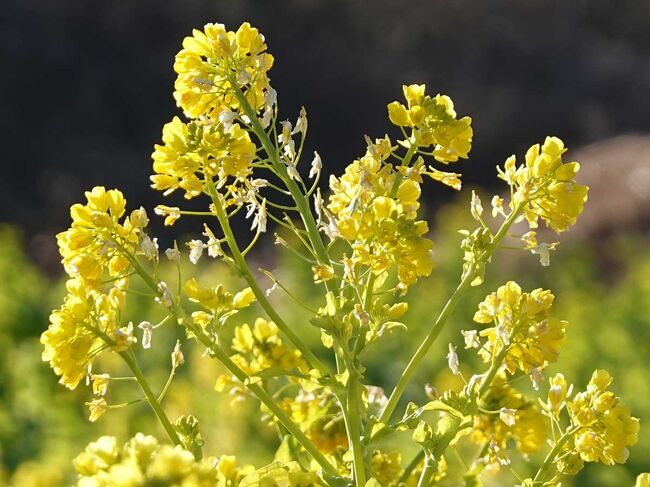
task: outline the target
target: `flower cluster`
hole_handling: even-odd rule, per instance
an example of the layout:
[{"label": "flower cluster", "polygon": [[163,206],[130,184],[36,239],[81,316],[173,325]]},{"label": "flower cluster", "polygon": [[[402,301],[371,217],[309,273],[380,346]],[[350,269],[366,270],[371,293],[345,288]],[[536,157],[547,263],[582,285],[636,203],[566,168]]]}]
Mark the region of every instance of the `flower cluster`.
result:
[{"label": "flower cluster", "polygon": [[71,208],[72,225],[69,229],[57,235],[57,241],[64,269],[71,278],[81,278],[86,285],[94,288],[98,288],[105,273],[114,278],[125,274],[129,266],[128,260],[119,249],[125,249],[134,254],[138,251],[138,244],[142,241],[143,235],[142,229],[149,223],[144,209],[135,210],[131,215],[125,217],[126,200],[119,190],[108,190],[99,186],[85,193],[87,204],[74,204]]},{"label": "flower cluster", "polygon": [[330,454],[338,450],[339,457],[348,449],[348,441],[342,412],[338,402],[332,394],[326,391],[308,392],[302,389],[295,397],[287,397],[283,398],[281,405],[301,428],[309,438],[324,453]]},{"label": "flower cluster", "polygon": [[228,183],[234,186],[243,181],[251,172],[251,164],[254,158],[256,149],[247,131],[243,130],[238,124],[206,121],[192,121],[186,124],[177,117],[164,126],[162,137],[163,145],[156,145],[152,156],[155,175],[151,176],[152,188],[162,191],[167,195],[179,188],[185,191],[185,198],[190,199],[209,191],[204,181],[209,181],[220,187]]},{"label": "flower cluster", "polygon": [[517,166],[515,155],[507,159],[503,168],[499,168],[499,177],[510,185],[513,196],[510,203],[511,209],[520,208],[531,228],[536,228],[540,217],[546,225],[558,233],[566,230],[575,223],[587,199],[588,187],[576,183],[574,179],[581,166],[576,162],[563,163],[562,156],[566,151],[563,141],[556,137],[547,137],[543,145],[535,144],[527,151],[524,164]]},{"label": "flower cluster", "polygon": [[501,355],[506,369],[511,375],[520,370],[529,375],[535,369],[539,371],[557,360],[560,348],[565,336],[566,322],[549,317],[549,312],[554,299],[553,294],[549,290],[535,289],[529,293],[523,292],[517,283],[510,281],[488,296],[480,304],[473,320],[478,323],[495,325],[479,332],[480,336],[485,338],[485,343],[481,345],[475,332],[464,332],[468,347],[480,347],[479,353],[486,363]]},{"label": "flower cluster", "polygon": [[419,174],[415,171],[405,178],[390,165],[384,162],[392,150],[389,140],[370,146],[363,157],[350,164],[340,178],[332,176],[330,180],[331,194],[327,208],[332,214],[338,235],[350,243],[353,251],[352,263],[369,268],[376,276],[395,268],[400,283],[406,287],[415,283],[418,277],[430,275],[433,267],[432,242],[424,236],[429,229],[426,221],[416,219],[420,193]]},{"label": "flower cluster", "polygon": [[389,118],[392,123],[400,127],[408,127],[413,129],[413,143],[419,147],[433,147],[433,155],[436,160],[443,163],[456,162],[459,158],[467,159],[471,146],[473,133],[470,117],[457,118],[452,100],[447,96],[438,94],[433,98],[425,94],[425,85],[415,85],[403,86],[404,95],[407,102],[407,107],[396,101],[389,104],[388,109]]},{"label": "flower cluster", "polygon": [[128,274],[131,264],[127,255],[134,256],[140,254],[150,258],[157,258],[156,243],[145,234],[143,229],[149,223],[144,209],[134,210],[129,216],[124,217],[126,202],[120,191],[96,187],[86,193],[87,205],[76,204],[71,207],[72,225],[68,230],[56,236],[64,267],[70,278],[66,285],[68,293],[62,306],[50,314],[50,325],[40,338],[44,348],[42,359],[49,362],[56,373],[61,376],[61,383],[73,390],[84,377],[91,359],[108,345],[115,351],[124,350],[133,340],[132,329],[119,325],[119,311],[124,305]]},{"label": "flower cluster", "polygon": [[235,314],[240,310],[249,306],[255,301],[255,297],[250,287],[244,289],[234,295],[224,289],[222,285],[214,287],[201,287],[194,277],[186,282],[183,289],[190,300],[197,303],[204,308],[204,311],[194,311],[191,316],[193,323],[208,331],[213,331],[214,325],[223,325],[227,319]]},{"label": "flower cluster", "polygon": [[488,412],[475,414],[471,437],[472,441],[480,445],[489,445],[483,462],[496,468],[502,464],[507,464],[509,460],[506,451],[509,440],[513,440],[516,448],[520,453],[527,454],[535,452],[546,442],[548,428],[546,419],[534,404],[508,384],[505,374],[499,374],[493,382],[487,394],[481,401],[481,409]]},{"label": "flower cluster", "polygon": [[631,416],[629,410],[623,406],[613,392],[607,389],[613,380],[606,370],[596,370],[593,374],[586,390],[575,395],[573,399],[567,402],[567,408],[573,424],[579,427],[574,438],[575,449],[583,460],[589,462],[600,462],[610,466],[616,463],[625,463],[629,455],[628,447],[638,442],[639,420]]},{"label": "flower cluster", "polygon": [[89,444],[84,451],[74,459],[74,465],[79,476],[78,487],[88,487],[122,485],[134,487],[152,485],[181,485],[189,487],[211,486],[220,487],[238,485],[244,476],[252,472],[252,466],[238,468],[234,457],[224,456],[218,458],[210,457],[199,460],[190,452],[179,446],[160,445],[154,437],[137,433],[127,444],[120,448],[115,437],[104,436]]},{"label": "flower cluster", "polygon": [[103,341],[99,338],[100,334],[117,338],[116,333],[118,329],[118,312],[124,299],[123,283],[117,283],[107,294],[88,288],[82,280],[78,278],[67,281],[67,294],[61,307],[50,314],[50,325],[40,338],[44,348],[42,355],[43,361],[48,361],[56,374],[61,376],[60,383],[74,390],[86,375],[90,359],[103,349]]},{"label": "flower cluster", "polygon": [[237,97],[237,90],[244,95],[250,105],[258,110],[264,107],[273,92],[269,84],[267,72],[273,65],[273,56],[266,52],[266,46],[263,36],[247,22],[242,24],[236,32],[226,30],[223,24],[206,24],[203,31],[194,29],[192,37],[186,37],[183,42],[183,49],[177,54],[173,69],[179,74],[175,84],[174,98],[189,118],[197,118],[204,115],[214,119],[232,110],[241,112],[241,104]]},{"label": "flower cluster", "polygon": [[[285,345],[279,335],[279,328],[272,322],[257,318],[252,329],[247,323],[236,327],[234,337],[232,341],[232,350],[237,352],[230,357],[233,362],[249,376],[255,376],[265,370],[275,368],[285,373],[292,370],[305,372],[309,370],[299,350],[292,349]],[[241,388],[241,384],[235,377],[228,375],[223,375],[218,378],[216,386],[217,391],[229,390],[234,393]]]}]

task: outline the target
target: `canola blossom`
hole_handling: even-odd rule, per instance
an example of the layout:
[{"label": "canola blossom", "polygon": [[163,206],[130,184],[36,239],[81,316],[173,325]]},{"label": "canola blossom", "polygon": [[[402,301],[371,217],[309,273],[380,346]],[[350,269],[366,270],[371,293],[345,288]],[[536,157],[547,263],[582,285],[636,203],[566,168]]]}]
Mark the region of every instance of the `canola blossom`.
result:
[{"label": "canola blossom", "polygon": [[[613,380],[605,370],[595,371],[584,392],[577,392],[561,371],[545,380],[547,368],[558,361],[569,324],[551,310],[555,296],[547,289],[523,290],[514,280],[504,284],[477,303],[467,303],[467,289],[481,285],[492,260],[504,258],[503,247],[537,255],[542,265],[550,265],[549,253],[560,243],[538,241],[539,223],[560,234],[576,223],[587,199],[588,187],[578,184],[579,163],[562,161],[567,149],[557,136],[531,146],[520,166],[512,155],[496,173],[507,184],[502,194],[493,195],[488,213],[478,195],[472,192],[469,210],[475,227],[462,230],[459,283],[431,323],[409,324],[408,291],[435,272],[434,243],[421,205],[431,180],[461,190],[461,174],[438,169],[469,158],[473,137],[472,118],[458,115],[450,96],[429,93],[423,83],[403,86],[404,100],[388,103],[386,128],[397,134],[366,140],[366,150],[325,186],[320,177],[327,165],[316,151],[304,164],[308,117],[304,107],[294,122],[279,119],[278,97],[268,78],[274,60],[260,31],[245,22],[235,32],[212,22],[185,39],[173,65],[177,75],[173,95],[185,118],[175,117],[162,128],[162,143],[154,146],[151,185],[164,198],[180,193],[195,205],[164,200],[152,211],[169,227],[182,217],[196,222],[201,236],[160,252],[157,239],[147,233],[149,218],[143,208],[129,212],[122,192],[97,186],[86,193],[86,202],[71,206],[71,227],[57,236],[68,292],[42,335],[43,357],[69,390],[87,385],[89,421],[111,421],[112,410],[144,400],[168,437],[161,439],[141,432],[129,439],[103,436],[87,446],[73,461],[79,487],[104,485],[413,487],[443,484],[479,486],[487,475],[499,475],[502,482],[532,487],[558,485],[592,463],[624,464],[639,435],[639,421],[610,388]],[[183,352],[199,350],[201,361],[218,361],[223,368],[211,392],[259,405],[259,426],[279,434],[275,459],[266,465],[245,465],[224,451],[206,451],[200,422],[190,413],[173,419],[163,400],[180,367],[197,367]],[[460,302],[475,310],[474,323],[458,324],[444,361],[463,385],[438,391],[427,383],[408,405],[402,400],[416,373]],[[318,297],[304,303],[279,271],[253,270],[249,255],[272,228],[278,248],[300,258]],[[367,350],[378,349],[396,332],[425,336],[417,349],[390,359],[405,367],[394,383],[378,388],[364,362]],[[169,376],[158,391],[137,363],[141,353],[164,345],[155,336],[159,327],[179,327],[178,342],[167,352]],[[163,318],[142,315],[136,323],[124,319],[130,291],[153,301]],[[200,269],[214,259],[230,269],[240,284],[210,283]],[[124,386],[124,379],[138,384],[141,395],[126,403],[115,403],[113,391]],[[101,353],[121,359],[127,376],[115,377],[102,369]],[[307,319],[276,305],[272,293],[286,293]],[[176,266],[178,283],[165,282],[159,269],[162,259]],[[233,231],[234,222],[245,220],[250,228],[249,236]],[[524,236],[510,233],[515,222],[529,226]],[[528,478],[513,473],[513,464],[526,465]],[[521,377],[532,383],[532,390],[522,392]],[[648,485],[648,474],[641,474],[636,486]],[[475,353],[473,371],[463,357]],[[474,455],[458,463],[461,450]],[[314,332],[320,333],[321,344],[314,346]]]}]

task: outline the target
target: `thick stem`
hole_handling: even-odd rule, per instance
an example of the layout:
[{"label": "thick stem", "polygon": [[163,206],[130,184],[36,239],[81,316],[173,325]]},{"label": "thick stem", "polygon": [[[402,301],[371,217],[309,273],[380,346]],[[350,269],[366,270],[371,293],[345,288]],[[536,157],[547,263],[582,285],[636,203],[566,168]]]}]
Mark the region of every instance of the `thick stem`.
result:
[{"label": "thick stem", "polygon": [[453,416],[449,416],[438,421],[445,421],[445,426],[442,432],[439,424],[439,432],[440,436],[431,450],[426,452],[424,468],[419,480],[418,487],[427,487],[431,485],[431,478],[437,470],[439,460],[446,450],[451,442],[461,430],[469,425],[469,423]]},{"label": "thick stem", "polygon": [[[411,144],[402,162],[402,166],[408,167],[417,149],[417,145],[414,141],[414,137],[413,136],[410,138]],[[402,173],[397,172],[396,176],[390,191],[390,197],[395,198],[400,185],[403,179]]]},{"label": "thick stem", "polygon": [[355,485],[358,487],[364,487],[366,482],[365,461],[364,449],[361,443],[361,404],[360,375],[348,357],[344,350],[342,353],[349,374],[347,386],[347,398],[341,402],[341,406],[345,409],[344,414],[348,436],[348,440],[352,449],[353,457],[353,465]]},{"label": "thick stem", "polygon": [[[120,351],[119,354],[133,373],[134,378],[143,392],[150,406],[174,445],[182,445],[179,437],[174,427],[167,416],[159,400],[153,392],[137,362],[134,357],[126,351]],[[115,346],[115,342],[110,336],[99,330],[94,330],[103,341],[110,346]]]},{"label": "thick stem", "polygon": [[428,335],[420,345],[404,370],[389,399],[387,404],[380,417],[379,421],[383,423],[387,423],[392,415],[401,397],[420,363],[426,355],[442,330],[448,319],[474,278],[474,271],[470,270],[465,276],[446,304]]},{"label": "thick stem", "polygon": [[291,329],[275,310],[267,298],[265,293],[260,287],[253,275],[244,257],[241,252],[229,223],[228,217],[214,186],[214,183],[208,180],[207,184],[209,188],[211,198],[216,212],[216,216],[223,231],[234,260],[243,277],[253,292],[257,300],[271,320],[275,323],[282,332],[302,354],[311,366],[317,368],[322,374],[327,374],[327,370],[321,362]]}]

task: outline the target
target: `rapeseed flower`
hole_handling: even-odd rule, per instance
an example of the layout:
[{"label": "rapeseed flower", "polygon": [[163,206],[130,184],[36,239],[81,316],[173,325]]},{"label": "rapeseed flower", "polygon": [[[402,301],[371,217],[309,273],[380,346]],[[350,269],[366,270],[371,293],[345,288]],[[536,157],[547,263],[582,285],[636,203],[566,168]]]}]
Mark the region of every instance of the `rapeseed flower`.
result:
[{"label": "rapeseed flower", "polygon": [[500,353],[505,353],[503,360],[505,369],[512,375],[519,369],[528,375],[535,369],[541,369],[556,361],[565,335],[566,322],[549,317],[549,312],[554,299],[553,295],[549,290],[536,289],[528,293],[523,292],[517,283],[510,281],[488,296],[479,304],[479,308],[474,317],[474,322],[495,325],[478,333],[487,340],[479,352],[485,362],[489,362]]},{"label": "rapeseed flower", "polygon": [[176,55],[174,69],[178,75],[175,84],[174,98],[189,118],[198,118],[204,114],[216,120],[222,114],[228,115],[231,110],[239,112],[241,107],[233,90],[241,90],[250,105],[255,109],[262,109],[274,95],[266,72],[273,66],[273,56],[267,52],[264,36],[255,28],[245,21],[236,32],[226,30],[225,25],[208,23],[202,31],[195,29],[190,37],[183,39],[183,49]]},{"label": "rapeseed flower", "polygon": [[621,404],[619,398],[608,388],[613,379],[606,370],[596,370],[593,374],[586,390],[575,395],[573,399],[567,402],[567,408],[573,423],[579,428],[575,434],[574,441],[575,448],[583,460],[589,462],[600,462],[607,465],[611,465],[625,463],[629,454],[628,447],[638,442],[639,420],[631,415],[629,410]]},{"label": "rapeseed flower", "polygon": [[457,162],[459,158],[467,159],[471,146],[473,133],[470,117],[457,118],[453,102],[448,96],[439,94],[432,98],[425,94],[425,85],[414,85],[403,86],[403,91],[407,102],[406,106],[396,101],[388,104],[388,113],[390,121],[394,124],[401,127],[408,127],[413,129],[413,142],[419,147],[433,147],[433,157],[441,163]]},{"label": "rapeseed flower", "polygon": [[575,223],[587,199],[588,187],[576,183],[574,179],[581,166],[576,162],[563,163],[562,156],[567,151],[561,139],[554,137],[547,137],[542,145],[535,144],[527,151],[524,164],[517,166],[515,156],[508,157],[503,168],[498,168],[499,176],[509,184],[513,195],[510,204],[511,209],[520,208],[531,228],[536,228],[541,218],[549,228],[559,233],[566,230]]}]

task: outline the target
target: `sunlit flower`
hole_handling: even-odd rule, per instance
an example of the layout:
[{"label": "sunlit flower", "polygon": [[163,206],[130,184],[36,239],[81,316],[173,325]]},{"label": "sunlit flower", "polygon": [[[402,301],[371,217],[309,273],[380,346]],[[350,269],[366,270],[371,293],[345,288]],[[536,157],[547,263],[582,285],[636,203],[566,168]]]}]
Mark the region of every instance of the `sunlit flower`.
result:
[{"label": "sunlit flower", "polygon": [[174,97],[187,116],[193,118],[205,115],[218,119],[222,112],[233,111],[245,115],[233,90],[236,89],[241,91],[253,109],[260,110],[269,102],[274,102],[267,97],[271,92],[267,72],[273,64],[273,57],[267,53],[264,38],[257,29],[246,22],[242,24],[236,32],[227,31],[222,24],[206,24],[203,31],[194,29],[192,36],[184,39],[183,48],[176,56],[174,70],[179,74],[175,84]]}]

